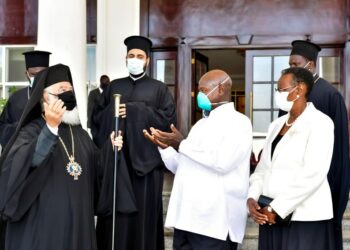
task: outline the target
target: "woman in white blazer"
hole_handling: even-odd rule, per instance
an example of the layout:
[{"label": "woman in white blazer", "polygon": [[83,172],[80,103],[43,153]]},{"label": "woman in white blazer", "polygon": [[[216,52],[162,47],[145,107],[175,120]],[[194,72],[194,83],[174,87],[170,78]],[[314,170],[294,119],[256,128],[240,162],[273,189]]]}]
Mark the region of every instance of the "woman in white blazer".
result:
[{"label": "woman in white blazer", "polygon": [[[331,193],[327,178],[333,150],[333,123],[330,118],[319,111],[312,104],[306,101],[314,83],[312,74],[303,68],[288,68],[282,72],[282,76],[279,80],[275,98],[277,106],[288,113],[272,122],[269,128],[261,159],[254,173],[250,178],[250,185],[247,203],[251,217],[259,224],[259,250],[334,250],[333,241],[331,219],[333,217]],[[261,195],[271,198],[272,202],[259,205],[258,200],[262,201]],[[286,218],[292,218],[289,223]]]}]

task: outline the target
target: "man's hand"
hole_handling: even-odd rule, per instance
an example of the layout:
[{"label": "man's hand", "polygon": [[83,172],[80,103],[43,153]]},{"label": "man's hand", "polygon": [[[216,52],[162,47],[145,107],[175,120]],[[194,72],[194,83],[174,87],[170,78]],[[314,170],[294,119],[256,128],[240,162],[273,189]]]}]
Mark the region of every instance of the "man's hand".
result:
[{"label": "man's hand", "polygon": [[153,137],[158,141],[162,143],[172,147],[177,150],[178,149],[181,142],[184,139],[183,136],[176,128],[172,123],[170,127],[171,128],[171,132],[170,133],[161,131],[162,130],[155,129],[151,127],[150,129]]},{"label": "man's hand", "polygon": [[115,137],[115,132],[113,131],[110,136],[111,141],[113,149],[114,151],[116,146],[119,152],[122,149],[123,145],[123,140],[122,133],[119,129],[118,133],[118,135],[119,136]]},{"label": "man's hand", "polygon": [[261,213],[260,209],[261,209],[259,205],[253,198],[249,198],[247,201],[247,205],[249,209],[250,215],[254,220],[257,223],[261,225],[267,224],[265,223],[268,222],[268,216],[262,213]]},{"label": "man's hand", "polygon": [[[152,133],[152,135],[145,129],[144,128],[143,133],[144,135],[146,139],[147,139],[156,145],[163,149],[167,148],[169,146],[166,144],[161,142],[154,137]],[[152,130],[154,128],[151,128],[151,132]]]},{"label": "man's hand", "polygon": [[55,100],[50,104],[45,103],[47,102],[42,103],[44,104],[44,114],[46,122],[50,127],[54,128],[58,128],[59,124],[60,125],[62,118],[63,115],[66,110],[66,108],[63,101],[59,99]]},{"label": "man's hand", "polygon": [[126,104],[120,104],[119,111],[119,116],[122,118],[126,118]]}]

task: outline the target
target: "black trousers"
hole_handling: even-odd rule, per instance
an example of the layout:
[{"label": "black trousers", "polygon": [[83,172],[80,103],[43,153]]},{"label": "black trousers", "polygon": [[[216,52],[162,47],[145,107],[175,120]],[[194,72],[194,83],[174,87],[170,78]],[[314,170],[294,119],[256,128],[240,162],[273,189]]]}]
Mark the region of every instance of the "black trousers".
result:
[{"label": "black trousers", "polygon": [[5,248],[5,243],[6,227],[6,222],[2,221],[0,217],[0,250],[4,250]]},{"label": "black trousers", "polygon": [[221,240],[201,235],[181,230],[174,228],[173,249],[176,250],[237,250],[237,243],[231,242],[228,237],[226,241]]},{"label": "black trousers", "polygon": [[265,225],[259,226],[259,250],[337,250],[334,246],[334,237],[333,224],[331,220],[326,220],[322,221],[292,221],[289,226],[281,225],[271,225],[273,226]]}]

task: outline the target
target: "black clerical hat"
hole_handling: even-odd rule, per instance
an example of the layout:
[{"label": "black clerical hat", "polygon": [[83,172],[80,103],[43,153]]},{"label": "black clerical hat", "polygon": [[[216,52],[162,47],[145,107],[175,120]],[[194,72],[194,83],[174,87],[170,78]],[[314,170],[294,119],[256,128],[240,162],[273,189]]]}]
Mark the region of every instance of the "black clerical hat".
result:
[{"label": "black clerical hat", "polygon": [[44,81],[45,88],[59,82],[66,81],[71,83],[72,85],[72,79],[70,70],[68,66],[62,64],[58,64],[48,68],[48,71],[45,82]]},{"label": "black clerical hat", "polygon": [[36,51],[32,51],[24,52],[23,54],[25,57],[26,68],[41,67],[48,67],[49,65],[49,58],[51,53],[50,52],[42,51],[34,50]]},{"label": "black clerical hat", "polygon": [[302,40],[296,40],[291,43],[293,47],[290,55],[299,55],[304,57],[309,60],[316,61],[317,61],[318,53],[321,49],[319,46],[311,42]]},{"label": "black clerical hat", "polygon": [[129,51],[132,49],[140,49],[144,51],[145,51],[146,55],[149,55],[150,50],[152,46],[152,41],[149,39],[145,37],[141,36],[130,36],[124,40],[124,43],[127,47],[127,51]]}]

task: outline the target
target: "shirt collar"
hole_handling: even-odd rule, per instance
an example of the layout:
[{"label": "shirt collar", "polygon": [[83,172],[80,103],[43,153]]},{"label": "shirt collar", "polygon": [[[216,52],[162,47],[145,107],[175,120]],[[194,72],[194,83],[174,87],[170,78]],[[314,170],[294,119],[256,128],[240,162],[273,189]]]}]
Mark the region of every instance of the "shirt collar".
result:
[{"label": "shirt collar", "polygon": [[130,73],[129,77],[134,81],[136,81],[142,78],[146,75],[146,72],[144,72],[141,76],[137,77],[132,76]]},{"label": "shirt collar", "polygon": [[226,113],[227,111],[231,109],[231,110],[235,110],[234,106],[234,102],[230,102],[223,104],[216,108],[211,111],[208,117],[210,117],[222,114],[223,113],[227,114]]}]

